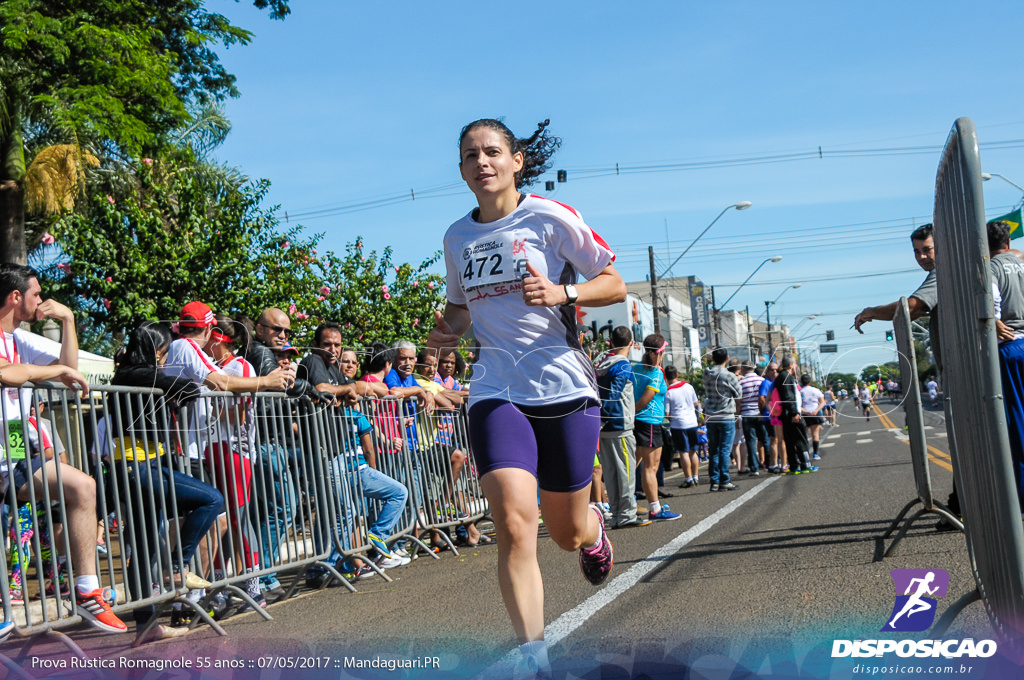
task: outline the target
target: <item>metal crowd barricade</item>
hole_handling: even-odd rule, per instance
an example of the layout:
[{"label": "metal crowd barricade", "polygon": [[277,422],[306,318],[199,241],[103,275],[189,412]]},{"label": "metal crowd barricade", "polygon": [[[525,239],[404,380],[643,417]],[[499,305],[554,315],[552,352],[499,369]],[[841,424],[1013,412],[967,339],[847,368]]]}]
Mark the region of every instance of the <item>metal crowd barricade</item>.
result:
[{"label": "metal crowd barricade", "polygon": [[[416,430],[416,416],[421,410],[414,399],[387,397],[361,401],[361,406],[373,425],[377,468],[381,472],[403,484],[408,492],[408,500],[394,529],[386,540],[390,545],[400,540],[412,545],[414,554],[421,549],[436,559],[440,559],[427,546],[418,535],[418,526],[424,476],[423,462]],[[374,500],[366,510],[376,516],[381,511],[381,504]]]},{"label": "metal crowd barricade", "polygon": [[927,455],[927,444],[924,427],[922,400],[919,385],[916,354],[913,341],[907,297],[902,297],[898,304],[893,322],[898,351],[902,385],[908,386],[903,403],[906,418],[917,497],[906,504],[884,534],[883,539],[889,538],[912,508],[919,504],[923,506],[907,519],[885,552],[884,557],[890,556],[915,521],[928,513],[938,514],[962,530],[963,526],[947,507],[934,499]]},{"label": "metal crowd barricade", "polygon": [[[74,578],[86,568],[73,562],[71,544],[86,544],[89,560],[115,613],[122,619],[137,610],[154,622],[158,612],[178,600],[206,615],[181,597],[186,592],[180,575],[187,569],[172,530],[181,519],[175,502],[175,480],[162,474],[174,464],[177,443],[160,390],[110,386],[94,387],[86,399],[62,386],[41,385],[19,391],[26,418],[13,418],[5,410],[5,462],[10,470],[21,452],[14,442],[18,433],[25,435],[24,455],[27,462],[38,456],[65,458],[72,466],[42,466],[42,493],[26,483],[19,499],[12,484],[6,489],[4,529],[8,534],[11,570],[3,591],[5,616],[13,616],[19,635],[54,634],[58,629],[80,622],[73,598]],[[88,510],[93,517],[114,520],[117,531],[106,521],[87,536],[70,536],[69,515],[76,510],[65,502],[64,487],[73,467],[91,476],[89,485],[95,484],[95,511]],[[65,635],[60,638],[76,655],[85,656]],[[103,539],[104,553],[98,555],[97,534]]]},{"label": "metal crowd barricade", "polygon": [[[198,473],[224,493],[228,510],[221,540],[209,557],[213,585],[207,603],[216,602],[216,592],[223,589],[241,600],[242,606],[254,609],[266,619],[272,618],[242,586],[250,579],[291,577],[291,583],[285,587],[286,597],[295,591],[307,568],[326,559],[331,549],[315,540],[314,526],[320,517],[330,512],[332,488],[328,481],[328,458],[318,406],[305,396],[295,400],[281,393],[261,393],[254,395],[205,392],[192,417],[189,439],[202,453],[203,465]],[[238,465],[249,469],[249,474],[237,474]]]},{"label": "metal crowd barricade", "polygon": [[997,349],[977,135],[971,119],[957,119],[946,143],[937,174],[934,222],[938,297],[938,323],[948,430],[968,549],[973,562],[977,591],[951,606],[939,624],[947,624],[971,601],[981,598],[1001,644],[1001,651],[1008,647],[1019,653],[1024,619],[1024,533],[1011,463]]},{"label": "metal crowd barricade", "polygon": [[[324,559],[318,560],[316,564],[330,573],[334,580],[355,593],[356,587],[341,574],[339,562],[370,551],[372,546],[367,537],[367,517],[370,508],[359,472],[359,455],[366,456],[366,460],[375,464],[381,459],[364,450],[359,433],[361,423],[368,423],[374,415],[365,413],[369,405],[365,400],[356,408],[334,403],[334,398],[326,398],[317,406],[316,417],[324,466],[325,504],[316,516],[313,531],[314,546],[322,547],[329,553]],[[388,581],[393,580],[368,557],[363,561],[380,576]]]},{"label": "metal crowd barricade", "polygon": [[429,413],[421,410],[417,415],[416,427],[423,470],[422,493],[419,498],[419,513],[421,527],[435,532],[457,556],[458,552],[449,530],[479,521],[488,511],[471,454],[464,410],[439,408]]}]

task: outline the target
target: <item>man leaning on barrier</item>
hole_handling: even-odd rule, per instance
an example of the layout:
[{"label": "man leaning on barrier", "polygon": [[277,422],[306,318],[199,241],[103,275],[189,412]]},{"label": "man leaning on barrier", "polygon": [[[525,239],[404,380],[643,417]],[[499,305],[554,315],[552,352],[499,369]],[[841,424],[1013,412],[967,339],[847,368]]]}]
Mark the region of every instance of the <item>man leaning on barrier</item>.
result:
[{"label": "man leaning on barrier", "polygon": [[[104,598],[96,568],[96,485],[94,479],[74,467],[55,460],[42,461],[37,433],[33,438],[34,430],[25,426],[29,419],[31,392],[17,389],[3,389],[3,407],[5,416],[3,446],[6,450],[0,458],[0,492],[5,493],[10,479],[19,500],[29,500],[29,480],[33,483],[36,498],[63,498],[66,512],[71,564],[75,574],[75,597],[77,612],[99,630],[114,633],[126,632],[127,627],[112,611]],[[53,300],[42,300],[37,272],[27,266],[5,263],[0,265],[0,322],[4,341],[0,350],[0,369],[6,381],[18,383],[28,380],[59,379],[70,387],[80,387],[87,394],[88,387],[84,377],[78,372],[78,346],[74,316],[67,307]],[[20,324],[40,321],[51,317],[61,323],[63,340],[59,354],[55,354],[42,339],[20,328]]]},{"label": "man leaning on barrier", "polygon": [[[360,492],[365,498],[381,501],[380,510],[369,517],[368,538],[378,551],[377,565],[385,569],[408,565],[409,558],[390,553],[385,542],[399,520],[408,498],[408,491],[405,486],[377,469],[376,452],[371,439],[372,427],[366,416],[338,401],[338,397],[349,396],[351,389],[356,385],[340,371],[339,362],[343,350],[341,329],[336,324],[323,323],[315,331],[313,352],[302,360],[300,371],[317,390],[331,401],[329,413],[336,417],[332,421],[337,427],[339,437],[335,440],[342,450],[330,452],[330,479],[339,502],[336,510],[342,515],[336,527],[337,538],[344,550],[352,547],[356,510],[346,502],[352,500],[343,487]],[[373,572],[358,558],[346,559],[339,550],[336,541],[328,561],[352,579],[372,576]],[[317,513],[314,534],[314,550],[321,553],[330,539],[330,528],[327,524],[328,514],[323,507]],[[307,586],[320,589],[332,579],[328,571],[315,565],[306,572]]]},{"label": "man leaning on barrier", "polygon": [[[253,377],[230,375],[218,366],[214,360],[202,348],[207,345],[213,331],[215,317],[208,305],[194,300],[183,307],[177,326],[178,338],[171,343],[164,369],[165,375],[192,380],[207,389],[242,393],[262,391],[283,391],[293,384],[294,375],[276,367],[266,374]],[[189,456],[197,465],[208,443],[194,440],[196,433],[205,432],[205,405],[201,399],[196,405],[197,418],[190,429]]]},{"label": "man leaning on barrier", "polygon": [[1024,508],[1024,403],[1024,263],[1018,253],[1010,249],[1010,225],[1002,221],[995,220],[987,223],[987,232],[995,307],[1000,370],[1014,479],[1020,505]]},{"label": "man leaning on barrier", "polygon": [[[259,530],[262,563],[264,567],[278,561],[282,542],[286,537],[298,508],[298,492],[293,468],[299,469],[301,456],[291,432],[284,431],[266,411],[259,413],[259,459],[256,464],[254,503],[249,507],[255,515],[254,521]],[[285,312],[277,308],[267,308],[261,312],[254,326],[254,340],[244,355],[260,377],[280,370],[275,354],[283,351],[291,334],[291,320]],[[316,391],[304,378],[293,376],[294,381],[286,391],[289,396],[297,397],[303,395],[315,397]],[[266,593],[279,594],[283,592],[275,573],[261,577],[262,590]]]},{"label": "man leaning on barrier", "polygon": [[[929,274],[915,292],[908,299],[908,306],[912,320],[931,313],[937,302],[937,284],[935,276],[935,257],[933,231],[933,225],[927,224],[916,229],[911,235],[911,239],[915,258],[919,266]],[[899,303],[897,301],[883,305],[865,308],[854,319],[854,329],[863,334],[861,327],[864,323],[874,320],[893,320]]]}]

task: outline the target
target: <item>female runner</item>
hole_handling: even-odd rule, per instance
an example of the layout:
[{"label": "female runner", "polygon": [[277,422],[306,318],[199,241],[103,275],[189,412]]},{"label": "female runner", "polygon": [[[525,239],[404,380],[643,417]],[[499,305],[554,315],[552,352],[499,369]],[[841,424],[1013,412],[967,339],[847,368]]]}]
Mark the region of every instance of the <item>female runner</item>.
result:
[{"label": "female runner", "polygon": [[[541,197],[521,194],[519,190],[544,172],[561,141],[549,134],[545,120],[531,138],[519,141],[501,121],[486,119],[467,124],[460,136],[460,174],[478,200],[478,207],[450,227],[444,239],[447,274],[447,303],[427,341],[432,350],[450,351],[472,324],[481,349],[474,371],[468,416],[470,441],[497,530],[499,549],[498,584],[524,657],[516,675],[548,675],[549,669],[544,635],[543,586],[537,557],[538,501],[551,537],[564,551],[580,550],[580,566],[585,577],[595,585],[602,583],[611,571],[613,556],[600,511],[588,507],[594,455],[598,444],[600,422],[594,369],[577,342],[575,304],[600,307],[625,300],[626,286],[612,264],[615,255],[572,208]],[[576,286],[578,275],[587,281]]]}]

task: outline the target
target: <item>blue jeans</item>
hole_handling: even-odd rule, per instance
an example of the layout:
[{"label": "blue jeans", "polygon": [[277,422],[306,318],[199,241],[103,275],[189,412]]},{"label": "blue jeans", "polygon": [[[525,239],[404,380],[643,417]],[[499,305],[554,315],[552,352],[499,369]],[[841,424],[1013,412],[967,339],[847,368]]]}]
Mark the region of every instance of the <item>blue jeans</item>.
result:
[{"label": "blue jeans", "polygon": [[[143,598],[150,594],[156,575],[149,570],[160,560],[161,552],[157,544],[162,536],[162,520],[170,522],[176,516],[182,520],[177,534],[184,566],[191,561],[199,544],[224,509],[224,496],[214,487],[198,479],[170,469],[162,456],[148,461],[112,461],[110,475],[116,477],[120,490],[122,503],[131,504],[131,524],[129,531],[138,553],[132,555],[128,569],[128,585],[133,597]],[[147,622],[155,609],[151,605],[137,608],[132,614],[137,622]],[[171,556],[174,560],[177,552],[172,549]],[[136,563],[140,569],[136,579]]]},{"label": "blue jeans", "polygon": [[735,418],[730,415],[727,420],[708,420],[707,425],[709,445],[709,475],[711,484],[726,484],[730,482],[729,470],[731,450],[735,433]]},{"label": "blue jeans", "polygon": [[748,468],[753,471],[759,471],[759,458],[757,448],[759,441],[766,451],[769,447],[767,431],[764,423],[760,416],[744,416],[742,419],[743,429],[748,455]]},{"label": "blue jeans", "polygon": [[[372,518],[367,531],[384,540],[390,535],[401,516],[409,496],[407,488],[401,483],[376,469],[366,466],[356,471],[344,469],[352,464],[352,459],[343,455],[331,460],[330,474],[337,501],[338,523],[336,530],[340,539],[340,548],[347,550],[351,548],[350,538],[354,532],[355,517],[359,514],[364,514]],[[364,499],[382,501],[378,512],[366,507],[366,502],[360,502],[356,507],[355,494],[361,494]],[[335,540],[328,562],[335,562],[342,557],[338,544]],[[340,488],[339,483],[343,479],[348,489]]]}]

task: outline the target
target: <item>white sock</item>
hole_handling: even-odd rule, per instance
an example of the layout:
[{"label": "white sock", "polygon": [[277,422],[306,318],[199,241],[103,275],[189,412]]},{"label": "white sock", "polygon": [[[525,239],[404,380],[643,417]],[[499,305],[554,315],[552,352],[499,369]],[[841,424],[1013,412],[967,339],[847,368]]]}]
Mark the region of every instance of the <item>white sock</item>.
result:
[{"label": "white sock", "polygon": [[80,575],[75,578],[76,587],[80,593],[85,594],[94,591],[100,587],[99,579],[97,575]]},{"label": "white sock", "polygon": [[660,512],[661,506],[660,502],[654,501],[656,502],[650,503],[649,508],[650,514],[657,514]]},{"label": "white sock", "polygon": [[544,669],[549,667],[548,652],[547,645],[545,640],[538,640],[525,643],[519,646],[525,660],[532,657],[536,662],[538,669]]},{"label": "white sock", "polygon": [[583,550],[591,551],[596,549],[601,546],[604,530],[601,522],[598,522],[598,527],[599,531],[598,536],[596,540],[592,545],[588,546],[584,546]]}]

